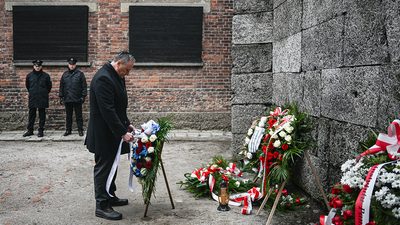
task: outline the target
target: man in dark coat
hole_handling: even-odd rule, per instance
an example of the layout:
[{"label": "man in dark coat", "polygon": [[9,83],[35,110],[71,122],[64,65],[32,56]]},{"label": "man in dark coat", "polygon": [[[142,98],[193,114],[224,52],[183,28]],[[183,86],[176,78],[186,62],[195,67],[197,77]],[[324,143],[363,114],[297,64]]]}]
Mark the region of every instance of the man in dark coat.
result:
[{"label": "man in dark coat", "polygon": [[39,60],[36,60],[32,62],[33,64],[33,71],[29,73],[26,77],[26,87],[29,93],[29,101],[28,105],[29,109],[29,120],[27,128],[29,130],[23,135],[24,137],[33,135],[33,131],[36,113],[37,108],[39,112],[39,122],[38,137],[43,137],[44,128],[45,124],[46,114],[45,108],[49,108],[49,94],[52,87],[52,83],[49,74],[42,71],[42,65],[43,61]]},{"label": "man in dark coat", "polygon": [[60,83],[59,92],[60,104],[65,105],[66,113],[66,132],[62,135],[66,136],[71,134],[72,130],[72,120],[73,110],[75,110],[76,121],[78,129],[79,136],[83,136],[83,128],[82,105],[85,100],[87,93],[87,86],[86,79],[84,73],[76,69],[76,64],[77,60],[73,58],[68,58],[68,71],[64,72],[61,78]]},{"label": "man in dark coat", "polygon": [[95,154],[94,179],[96,206],[95,216],[113,220],[122,219],[122,214],[113,210],[112,206],[119,206],[128,204],[128,199],[121,199],[115,196],[116,189],[115,182],[116,174],[112,176],[112,169],[115,158],[116,159],[121,139],[123,140],[121,151],[122,154],[129,152],[129,143],[135,139],[132,133],[134,129],[127,117],[127,110],[128,101],[125,83],[125,77],[133,67],[135,59],[129,52],[120,52],[114,58],[112,62],[106,62],[93,77],[90,87],[90,115],[85,143],[89,151]]}]

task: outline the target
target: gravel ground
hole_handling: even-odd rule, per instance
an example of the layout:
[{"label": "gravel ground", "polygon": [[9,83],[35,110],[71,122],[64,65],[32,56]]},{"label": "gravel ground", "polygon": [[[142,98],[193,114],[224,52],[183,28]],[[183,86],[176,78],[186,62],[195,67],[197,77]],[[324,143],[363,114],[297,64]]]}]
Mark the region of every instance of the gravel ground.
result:
[{"label": "gravel ground", "polygon": [[[126,154],[122,156],[119,164],[117,181],[117,195],[122,198],[129,198],[129,205],[113,208],[123,214],[123,219],[119,221],[111,221],[95,217],[95,206],[93,184],[93,155],[87,151],[82,141],[57,142],[51,141],[42,142],[0,141],[1,146],[0,151],[0,224],[156,224],[241,224],[266,224],[270,210],[264,209],[259,216],[256,215],[260,203],[254,203],[252,214],[248,215],[240,214],[241,207],[232,207],[230,212],[221,212],[217,211],[218,203],[208,198],[193,199],[193,194],[183,189],[176,183],[184,179],[184,174],[211,162],[211,156],[218,155],[230,156],[230,141],[197,142],[191,141],[171,141],[165,144],[162,157],[175,208],[172,209],[165,182],[160,172],[156,185],[156,198],[152,198],[146,217],[144,217],[145,206],[141,194],[141,188],[135,178],[133,182],[134,192],[130,192],[128,185],[129,165]],[[308,224],[319,221],[319,215],[326,213],[324,207],[310,199],[297,211],[285,214],[275,213],[271,224],[275,225],[292,224]],[[305,196],[303,192],[292,185],[287,185],[288,191]]]}]

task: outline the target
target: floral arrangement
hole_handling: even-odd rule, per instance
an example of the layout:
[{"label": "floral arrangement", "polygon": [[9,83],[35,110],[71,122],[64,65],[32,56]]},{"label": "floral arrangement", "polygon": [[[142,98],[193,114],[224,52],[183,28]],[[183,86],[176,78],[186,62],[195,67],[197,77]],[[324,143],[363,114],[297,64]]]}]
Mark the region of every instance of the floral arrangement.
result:
[{"label": "floral arrangement", "polygon": [[[364,190],[371,186],[372,191],[370,197],[371,201],[368,210],[369,212],[367,225],[383,225],[398,224],[400,217],[400,161],[394,159],[400,156],[398,152],[394,152],[393,155],[389,154],[382,150],[374,152],[374,148],[379,147],[371,143],[376,143],[386,147],[391,146],[384,142],[388,138],[380,138],[385,135],[377,135],[373,132],[366,142],[360,144],[362,150],[367,150],[361,156],[354,159],[347,160],[341,167],[342,175],[340,182],[334,185],[332,189],[330,204],[332,210],[332,224],[339,225],[344,225],[357,224],[357,220],[361,223],[361,218],[358,218],[357,209],[364,200],[366,195]],[[371,183],[371,174],[375,174],[375,183]],[[400,146],[395,144],[396,151]],[[396,140],[397,142],[397,136],[394,134]],[[320,224],[324,224],[323,220]]]},{"label": "floral arrangement", "polygon": [[138,179],[138,181],[142,186],[142,194],[145,203],[149,202],[149,192],[155,193],[155,186],[153,185],[157,177],[157,173],[161,159],[161,153],[164,142],[168,142],[168,132],[172,129],[174,125],[171,121],[172,116],[169,117],[158,119],[158,124],[151,120],[141,126],[143,130],[135,130],[135,141],[131,143],[130,165],[131,171],[131,176],[135,175]]},{"label": "floral arrangement", "polygon": [[[291,168],[297,159],[301,157],[305,149],[311,145],[312,141],[309,134],[312,129],[309,123],[309,116],[303,112],[299,112],[298,108],[294,105],[287,105],[283,110],[279,107],[274,110],[273,109],[266,115],[253,122],[247,133],[244,144],[240,153],[239,153],[243,159],[243,170],[249,172],[255,173],[263,179],[263,192],[273,185],[279,184],[288,179]],[[261,141],[256,143],[257,139]]]},{"label": "floral arrangement", "polygon": [[[222,180],[225,179],[228,185],[230,196],[230,205],[238,206],[245,205],[241,212],[244,214],[251,214],[251,202],[255,200],[260,195],[258,185],[251,180],[242,178],[242,172],[236,167],[234,163],[229,160],[224,159],[223,156],[214,156],[212,159],[212,163],[190,173],[185,173],[184,175],[187,180],[178,182],[181,186],[185,186],[184,189],[195,193],[194,197],[197,198],[201,196],[207,196],[215,199],[218,194],[218,188],[212,188],[214,185],[218,187]],[[295,210],[297,206],[305,202],[307,198],[301,198],[293,193],[289,194],[286,189],[282,193],[277,209],[282,212],[290,210]],[[279,187],[275,186],[276,190],[271,195],[271,196],[267,202],[266,206],[272,208],[273,202],[277,195]]]}]

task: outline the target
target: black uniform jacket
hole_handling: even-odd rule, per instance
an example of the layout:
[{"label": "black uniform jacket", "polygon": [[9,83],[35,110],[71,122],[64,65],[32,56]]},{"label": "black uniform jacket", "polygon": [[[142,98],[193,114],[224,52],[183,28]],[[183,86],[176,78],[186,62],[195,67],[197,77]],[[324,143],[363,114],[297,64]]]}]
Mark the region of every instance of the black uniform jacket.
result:
[{"label": "black uniform jacket", "polygon": [[[127,132],[130,122],[127,117],[126,111],[128,102],[125,83],[125,79],[121,79],[109,61],[94,75],[94,76],[91,82],[90,89],[90,115],[85,143],[89,151],[98,155],[114,157],[117,152],[119,144],[123,135]],[[129,145],[124,140],[121,153],[129,153]]]},{"label": "black uniform jacket", "polygon": [[86,79],[83,72],[80,71],[75,69],[75,70],[71,71],[69,70],[63,73],[63,74],[60,81],[59,96],[64,98],[64,102],[75,102],[75,103],[79,102],[81,97],[85,98],[87,94],[87,86]]},{"label": "black uniform jacket", "polygon": [[52,83],[49,74],[46,73],[41,70],[39,73],[32,72],[27,75],[26,78],[25,84],[27,89],[29,93],[29,102],[28,107],[31,108],[48,108],[49,106],[49,94],[52,88]]}]

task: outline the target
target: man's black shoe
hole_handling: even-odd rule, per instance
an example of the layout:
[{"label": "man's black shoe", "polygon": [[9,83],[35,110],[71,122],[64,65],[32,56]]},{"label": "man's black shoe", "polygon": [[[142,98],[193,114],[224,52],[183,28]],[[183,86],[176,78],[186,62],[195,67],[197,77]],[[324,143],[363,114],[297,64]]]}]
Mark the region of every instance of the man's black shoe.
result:
[{"label": "man's black shoe", "polygon": [[38,137],[43,137],[44,135],[43,131],[39,131],[38,133]]},{"label": "man's black shoe", "polygon": [[79,132],[79,136],[83,136],[84,135],[82,130],[79,130],[81,131],[77,131]]},{"label": "man's black shoe", "polygon": [[33,131],[28,131],[22,135],[24,136],[22,137],[25,137],[30,136],[34,134]]},{"label": "man's black shoe", "polygon": [[104,218],[110,220],[121,220],[122,218],[122,214],[118,212],[114,211],[112,207],[107,207],[109,208],[101,209],[96,209],[95,215],[98,217]]},{"label": "man's black shoe", "polygon": [[71,134],[71,131],[66,131],[63,135],[63,136],[67,136]]},{"label": "man's black shoe", "polygon": [[113,206],[119,206],[128,205],[128,199],[121,199],[117,197],[112,197],[114,198],[110,198],[110,205]]}]

